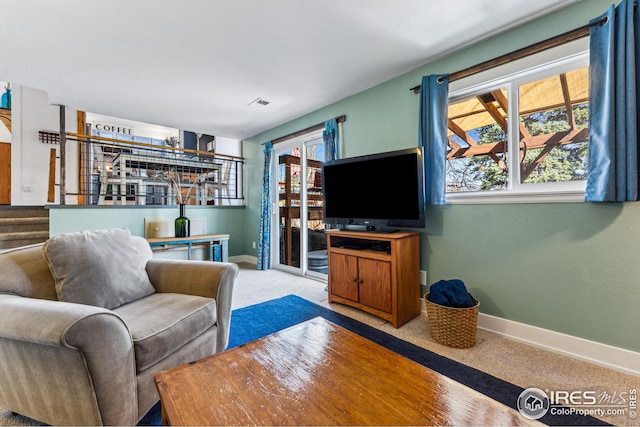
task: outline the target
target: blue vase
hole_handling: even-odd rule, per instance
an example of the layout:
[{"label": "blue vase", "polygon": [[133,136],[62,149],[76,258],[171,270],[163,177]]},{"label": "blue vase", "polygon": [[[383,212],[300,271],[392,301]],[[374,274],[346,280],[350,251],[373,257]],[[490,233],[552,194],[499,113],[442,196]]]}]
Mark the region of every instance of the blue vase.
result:
[{"label": "blue vase", "polygon": [[5,93],[2,95],[1,100],[1,108],[10,109],[11,109],[11,89],[7,88],[6,87]]},{"label": "blue vase", "polygon": [[190,237],[190,220],[185,215],[185,204],[180,204],[180,216],[175,219],[175,237]]}]

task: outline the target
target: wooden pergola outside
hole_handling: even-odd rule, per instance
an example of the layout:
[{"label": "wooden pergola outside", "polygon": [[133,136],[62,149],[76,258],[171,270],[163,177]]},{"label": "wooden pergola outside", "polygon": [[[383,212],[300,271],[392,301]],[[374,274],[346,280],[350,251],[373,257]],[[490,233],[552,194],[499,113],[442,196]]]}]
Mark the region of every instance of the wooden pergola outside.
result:
[{"label": "wooden pergola outside", "polygon": [[[535,159],[521,169],[521,178],[522,182],[533,173],[537,166],[557,147],[569,144],[588,141],[588,130],[577,128],[573,110],[574,106],[587,103],[589,98],[588,87],[588,67],[587,67],[523,85],[519,88],[520,117],[525,117],[531,114],[561,108],[566,110],[569,130],[541,135],[532,136],[521,121],[519,126],[520,140],[520,161],[522,161],[527,150],[541,149]],[[477,129],[496,123],[506,134],[508,104],[505,90],[499,89],[450,105],[448,113],[448,144],[450,149],[447,155],[447,160],[470,158],[477,156],[489,156],[504,170],[508,169],[504,159],[508,150],[507,145],[504,141],[491,143],[481,143],[474,138]]]}]

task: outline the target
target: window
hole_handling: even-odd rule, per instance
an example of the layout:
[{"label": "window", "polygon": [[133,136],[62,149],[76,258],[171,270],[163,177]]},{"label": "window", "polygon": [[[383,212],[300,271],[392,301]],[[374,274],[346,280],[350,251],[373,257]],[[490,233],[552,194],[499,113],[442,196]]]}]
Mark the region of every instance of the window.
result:
[{"label": "window", "polygon": [[454,203],[498,202],[569,201],[583,200],[588,158],[588,54],[584,52],[504,75],[487,82],[465,86],[462,81],[455,90],[451,87],[448,115],[448,143],[446,188],[448,201]]}]

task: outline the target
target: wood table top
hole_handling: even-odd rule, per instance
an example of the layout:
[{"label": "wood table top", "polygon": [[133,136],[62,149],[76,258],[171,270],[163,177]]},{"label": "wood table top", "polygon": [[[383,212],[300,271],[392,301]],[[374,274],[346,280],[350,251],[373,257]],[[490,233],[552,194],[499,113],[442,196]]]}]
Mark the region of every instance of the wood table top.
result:
[{"label": "wood table top", "polygon": [[523,417],[515,410],[506,406],[386,348],[319,317],[247,344],[156,375],[155,380],[162,401],[163,422],[172,425],[316,425],[521,425],[540,424]]}]

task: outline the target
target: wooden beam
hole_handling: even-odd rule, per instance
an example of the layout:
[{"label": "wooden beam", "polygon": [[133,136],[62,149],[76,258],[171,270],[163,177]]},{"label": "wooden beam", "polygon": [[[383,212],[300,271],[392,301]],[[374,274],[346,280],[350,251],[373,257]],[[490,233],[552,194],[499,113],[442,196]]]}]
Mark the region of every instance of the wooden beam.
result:
[{"label": "wooden beam", "polygon": [[525,169],[521,169],[521,182],[525,182],[527,178],[531,175],[537,166],[542,163],[543,160],[550,154],[551,150],[559,145],[558,143],[548,143],[539,154]]},{"label": "wooden beam", "polygon": [[[491,94],[494,98],[500,107],[504,112],[508,112],[508,101],[501,90],[498,89],[491,92]],[[506,170],[507,167],[505,161],[501,159],[494,153],[490,153],[489,155],[498,165],[501,169]],[[520,123],[520,137],[523,138],[530,135],[522,123]],[[502,117],[497,109],[494,112]]]},{"label": "wooden beam", "polygon": [[448,137],[448,145],[454,150],[464,149],[463,148],[463,147],[453,140],[452,139],[451,137]]},{"label": "wooden beam", "polygon": [[493,91],[492,90],[491,94],[494,98],[500,107],[506,112],[508,111],[508,102],[506,98],[501,90],[498,89]]},{"label": "wooden beam", "polygon": [[472,137],[456,124],[453,120],[449,119],[448,120],[448,128],[456,135],[465,142],[470,145],[477,145],[477,141],[475,141]]},{"label": "wooden beam", "polygon": [[501,169],[506,170],[506,163],[501,159],[495,153],[491,153],[490,152],[489,157],[496,162]]},{"label": "wooden beam", "polygon": [[[535,136],[526,138],[520,142],[525,145],[528,149],[543,148],[548,145],[562,145],[584,141],[588,141],[588,129],[575,129],[577,130]],[[503,141],[494,143],[481,144],[456,150],[452,149],[447,155],[447,159],[464,158],[470,158],[475,156],[504,153],[507,149]]]},{"label": "wooden beam", "polygon": [[[491,92],[491,93],[503,111],[508,112],[508,103],[507,99],[504,95],[501,90],[495,90]],[[525,138],[530,137],[530,135],[524,124],[519,120],[520,136],[521,139]]]},{"label": "wooden beam", "polygon": [[[87,205],[88,198],[85,194],[91,193],[91,170],[89,167],[91,163],[91,159],[88,158],[88,148],[87,144],[78,144],[79,152],[79,164],[80,166],[78,171],[79,175],[80,194],[78,196],[78,205]],[[86,115],[84,111],[77,111],[77,126],[76,126],[78,133],[84,133],[86,124]]]},{"label": "wooden beam", "polygon": [[559,75],[562,91],[562,92],[568,120],[569,125],[572,130],[576,128],[576,124],[575,119],[573,112],[571,101],[566,74],[567,73],[563,73]]},{"label": "wooden beam", "polygon": [[484,94],[476,97],[498,125],[506,132],[507,128],[506,118],[501,114],[496,105],[492,102],[488,102],[482,98],[486,95]]},{"label": "wooden beam", "polygon": [[[448,126],[451,131],[460,138],[466,141],[469,146],[474,146],[478,145],[476,140],[475,140],[466,132],[456,124],[453,120],[449,119],[448,122]],[[506,169],[506,164],[494,153],[490,153],[488,154],[502,169]],[[448,138],[449,146],[453,149],[457,149],[459,150],[463,148],[458,144],[453,141],[452,138]]]},{"label": "wooden beam", "polygon": [[55,202],[55,187],[56,165],[56,159],[57,155],[56,152],[56,148],[50,148],[49,170],[48,193],[47,202],[51,203]]},{"label": "wooden beam", "polygon": [[541,148],[549,144],[566,145],[566,144],[579,142],[588,141],[589,137],[587,128],[577,129],[549,134],[539,135],[524,139],[521,142],[525,144],[528,149],[532,149]]},{"label": "wooden beam", "polygon": [[[495,92],[501,92],[498,90],[491,93],[491,97],[492,97],[494,101],[486,101],[484,98],[485,94],[477,96],[477,98],[479,101],[494,120],[506,133],[507,131],[507,124],[506,119],[500,112],[498,108],[493,102],[498,100],[494,97]],[[502,169],[506,169],[506,165],[503,160],[498,157],[496,153],[492,152],[486,154],[499,165]],[[504,101],[506,105],[506,98]]]},{"label": "wooden beam", "polygon": [[[478,146],[477,142],[469,135],[452,121],[449,119],[449,129],[453,131],[456,135],[462,139],[465,139],[469,146]],[[460,150],[465,150],[469,147],[463,147],[457,143],[450,137],[448,139],[448,145],[454,150],[458,150],[459,152],[463,152]],[[506,169],[506,164],[494,153],[490,153],[488,154],[502,169]]]}]

